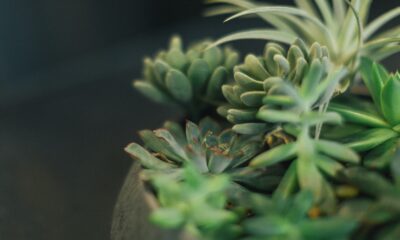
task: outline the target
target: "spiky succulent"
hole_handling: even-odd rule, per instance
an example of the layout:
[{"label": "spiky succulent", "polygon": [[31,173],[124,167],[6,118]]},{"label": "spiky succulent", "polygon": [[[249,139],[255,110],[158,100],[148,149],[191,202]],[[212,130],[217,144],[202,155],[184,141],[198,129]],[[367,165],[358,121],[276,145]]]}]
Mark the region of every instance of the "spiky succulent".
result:
[{"label": "spiky succulent", "polygon": [[389,240],[400,239],[400,151],[397,152],[390,161],[390,177],[389,179],[378,172],[374,172],[361,168],[354,168],[348,169],[342,172],[343,179],[358,188],[360,192],[364,194],[356,199],[351,200],[344,204],[339,214],[346,216],[351,216],[364,223],[366,227],[360,230],[359,239],[364,239]]},{"label": "spiky succulent", "polygon": [[[135,159],[139,160],[141,164],[146,170],[144,170],[144,177],[148,177],[155,173],[162,172],[166,172],[174,176],[178,179],[182,177],[182,166],[186,163],[192,163],[200,173],[206,174],[217,175],[223,173],[229,174],[234,182],[242,183],[243,185],[264,190],[272,187],[277,184],[281,171],[278,171],[273,174],[269,173],[268,179],[262,177],[266,171],[249,171],[246,165],[250,159],[260,152],[263,146],[262,135],[248,136],[240,136],[234,133],[231,129],[221,130],[219,124],[209,118],[205,118],[197,125],[189,121],[187,123],[185,132],[178,124],[171,122],[166,122],[164,128],[153,131],[147,130],[140,131],[140,135],[145,145],[151,152],[135,143],[128,145],[125,150]],[[258,178],[261,182],[256,181]]]},{"label": "spiky succulent", "polygon": [[337,216],[312,219],[309,216],[312,211],[313,202],[312,193],[306,191],[302,191],[288,198],[281,198],[277,197],[269,198],[262,196],[253,197],[252,204],[255,215],[245,220],[243,224],[245,233],[249,236],[245,240],[276,240],[280,239],[291,240],[336,240],[340,239],[342,240],[349,239],[352,232],[357,227],[357,222],[349,218]]},{"label": "spiky succulent", "polygon": [[344,91],[347,87],[351,79],[353,79],[357,70],[360,57],[363,56],[379,61],[393,54],[400,52],[400,29],[396,27],[383,32],[378,32],[386,23],[400,15],[400,6],[389,11],[370,22],[368,20],[372,0],[334,0],[330,1],[326,0],[317,1],[303,0],[295,0],[296,7],[262,4],[245,0],[210,0],[207,2],[216,3],[223,3],[228,4],[228,7],[214,12],[214,14],[239,12],[228,19],[231,20],[245,15],[256,14],[272,27],[258,30],[245,31],[233,34],[223,38],[216,42],[215,45],[234,40],[243,39],[262,39],[283,42],[289,44],[296,38],[300,38],[304,40],[309,47],[316,41],[328,47],[331,58],[335,65],[340,66],[347,66],[349,78],[342,85],[338,91]]},{"label": "spiky succulent", "polygon": [[260,108],[264,106],[263,99],[275,90],[271,82],[282,80],[290,82],[297,86],[301,84],[312,64],[318,63],[322,67],[317,71],[321,71],[320,77],[324,77],[327,73],[330,67],[329,56],[328,49],[318,43],[314,43],[309,49],[302,40],[298,39],[287,49],[279,44],[271,43],[266,44],[264,54],[259,57],[251,54],[247,55],[243,64],[239,65],[234,68],[234,75],[235,83],[222,86],[223,93],[229,104],[219,106],[218,112],[234,124],[233,129],[237,132],[244,134],[252,134],[262,132],[266,130],[268,126],[265,122],[257,118],[257,113]]},{"label": "spiky succulent", "polygon": [[375,168],[385,168],[393,157],[395,151],[399,148],[400,140],[400,108],[398,105],[400,102],[400,73],[393,74],[389,74],[384,67],[367,59],[363,59],[361,66],[361,71],[364,82],[371,95],[373,103],[369,101],[353,98],[349,101],[344,102],[338,100],[330,105],[329,109],[337,112],[343,116],[347,122],[363,127],[354,134],[347,138],[341,139],[341,141],[346,141],[348,146],[359,152],[368,152],[364,159],[364,165]]},{"label": "spiky succulent", "polygon": [[180,37],[172,37],[168,51],[167,49],[159,52],[154,59],[145,58],[144,63],[143,80],[138,80],[134,82],[135,88],[152,100],[158,103],[175,105],[183,109],[188,116],[192,119],[198,119],[208,107],[218,104],[223,98],[221,92],[221,85],[227,82],[233,68],[239,60],[238,52],[228,47],[221,48],[217,47],[206,49],[210,42],[204,41],[189,47],[185,52]]},{"label": "spiky succulent", "polygon": [[184,168],[182,177],[183,181],[178,180],[170,175],[160,172],[152,176],[151,180],[156,190],[160,205],[160,208],[151,214],[151,221],[161,227],[168,229],[184,229],[193,236],[203,239],[236,239],[239,232],[238,227],[234,225],[237,221],[238,217],[234,212],[226,210],[227,198],[224,193],[230,185],[228,175],[221,175],[208,177],[201,174],[195,167],[188,163]]}]

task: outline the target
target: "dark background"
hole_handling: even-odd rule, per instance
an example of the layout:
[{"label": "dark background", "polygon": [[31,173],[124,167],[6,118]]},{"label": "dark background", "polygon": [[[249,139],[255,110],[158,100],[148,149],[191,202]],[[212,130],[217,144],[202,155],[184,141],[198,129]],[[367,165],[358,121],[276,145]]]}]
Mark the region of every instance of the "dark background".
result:
[{"label": "dark background", "polygon": [[[131,88],[131,79],[140,77],[142,58],[167,45],[168,38],[174,33],[180,33],[186,42],[210,36],[215,37],[249,26],[263,25],[258,20],[244,20],[222,25],[222,18],[202,18],[203,4],[200,0],[44,0],[0,0],[0,217],[0,239],[12,240],[27,239],[33,240],[50,239],[108,239],[113,205],[124,177],[131,162],[122,149],[128,142],[137,141],[136,132],[140,129],[158,127],[164,119],[178,119],[180,114],[169,109],[151,103]],[[400,4],[395,0],[375,1],[372,9],[374,16]],[[263,42],[240,43],[243,49],[261,49]],[[398,66],[396,61],[388,61],[391,68]],[[292,1],[274,1],[286,4]]]}]

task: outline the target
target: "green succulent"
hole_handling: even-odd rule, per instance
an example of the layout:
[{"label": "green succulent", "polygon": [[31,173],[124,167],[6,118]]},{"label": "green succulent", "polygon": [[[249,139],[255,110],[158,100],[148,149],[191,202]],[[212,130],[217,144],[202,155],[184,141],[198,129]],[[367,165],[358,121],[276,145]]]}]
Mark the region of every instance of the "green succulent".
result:
[{"label": "green succulent", "polygon": [[347,122],[364,127],[363,129],[344,140],[349,143],[347,145],[357,151],[367,153],[364,159],[364,164],[369,167],[378,168],[382,168],[387,167],[400,143],[400,108],[396,105],[400,103],[400,73],[393,74],[389,74],[384,67],[367,59],[363,59],[361,66],[361,71],[364,82],[372,98],[372,103],[369,101],[361,101],[353,98],[349,101],[342,102],[338,101],[330,105],[329,110],[339,112]]},{"label": "green succulent", "polygon": [[184,110],[191,119],[197,119],[211,106],[218,104],[223,98],[221,92],[221,86],[228,81],[232,70],[239,60],[239,53],[228,47],[223,48],[215,47],[205,49],[211,43],[208,41],[201,42],[190,47],[184,51],[180,37],[172,37],[168,50],[159,52],[154,59],[145,58],[144,63],[143,80],[138,80],[134,82],[134,87],[146,96],[157,103],[174,105]]},{"label": "green succulent", "polygon": [[370,239],[389,240],[400,239],[400,150],[396,154],[392,159],[390,164],[391,178],[387,178],[377,172],[373,172],[363,168],[350,168],[342,172],[343,179],[352,184],[366,195],[362,198],[354,199],[344,204],[339,214],[346,216],[356,217],[360,221],[367,225],[361,229],[360,239]]},{"label": "green succulent", "polygon": [[217,11],[213,11],[213,14],[237,13],[231,17],[227,21],[252,14],[256,14],[273,28],[261,29],[245,31],[229,35],[217,41],[214,45],[230,41],[242,39],[260,39],[278,41],[289,44],[297,38],[302,38],[309,47],[316,41],[328,47],[332,62],[337,66],[346,66],[349,70],[347,79],[337,91],[343,92],[347,87],[356,74],[359,62],[361,56],[367,57],[379,61],[393,54],[400,52],[400,28],[396,27],[383,32],[379,32],[383,26],[400,15],[400,7],[394,8],[372,21],[368,21],[372,0],[337,0],[327,1],[295,0],[296,7],[286,6],[279,6],[257,3],[245,0],[209,0],[210,3],[227,3],[227,8],[221,8]]},{"label": "green succulent", "polygon": [[267,171],[250,171],[246,166],[249,160],[262,150],[263,144],[262,135],[248,136],[242,136],[235,134],[230,128],[222,131],[219,124],[209,118],[205,118],[197,125],[189,121],[186,124],[186,132],[178,124],[171,122],[166,122],[164,128],[153,131],[147,130],[140,131],[140,135],[145,145],[151,152],[135,143],[128,145],[125,150],[135,159],[139,160],[141,164],[145,169],[143,172],[146,179],[150,176],[159,172],[165,172],[174,176],[179,179],[182,177],[182,167],[185,163],[189,163],[195,166],[198,171],[204,174],[215,175],[223,173],[229,174],[234,182],[240,183],[246,186],[262,190],[270,189],[276,186],[282,172],[279,170],[272,174],[268,172],[268,177],[264,177]]},{"label": "green succulent", "polygon": [[264,196],[258,196],[253,198],[254,216],[245,220],[243,224],[245,233],[249,236],[243,239],[249,240],[278,240],[282,239],[289,240],[341,240],[350,239],[350,234],[357,226],[357,222],[351,219],[337,216],[312,219],[308,215],[313,205],[312,192],[302,191],[288,198],[268,198]]},{"label": "green succulent", "polygon": [[237,239],[236,236],[240,233],[240,229],[235,224],[238,219],[237,215],[233,212],[225,209],[227,203],[227,199],[224,193],[229,186],[230,181],[228,175],[209,176],[205,176],[199,172],[194,166],[187,164],[183,169],[183,181],[178,180],[171,175],[160,172],[153,176],[151,180],[156,190],[158,199],[160,204],[160,208],[153,212],[150,217],[151,221],[161,227],[168,229],[184,229],[192,235],[206,240],[231,239]]},{"label": "green succulent", "polygon": [[[315,107],[320,102],[330,98],[336,85],[342,80],[346,73],[343,68],[332,71],[327,76],[323,78],[323,64],[318,60],[314,60],[309,70],[305,76],[300,87],[296,87],[293,83],[280,79],[270,83],[274,91],[263,98],[264,105],[256,114],[257,118],[266,122],[280,125],[287,131],[296,137],[296,141],[275,147],[257,156],[250,161],[250,166],[254,168],[268,167],[284,161],[292,161],[277,190],[282,194],[287,195],[294,190],[297,181],[301,188],[312,192],[316,201],[324,211],[334,211],[336,202],[333,190],[329,183],[325,180],[324,174],[334,178],[339,171],[347,166],[337,161],[352,165],[359,163],[359,156],[349,148],[336,142],[319,139],[319,133],[320,125],[324,123],[335,124],[341,124],[341,117],[337,113],[324,111]],[[315,134],[312,134],[312,129],[316,129]]]},{"label": "green succulent", "polygon": [[274,81],[281,80],[289,81],[297,86],[301,84],[309,69],[311,64],[315,62],[324,67],[319,69],[321,77],[326,76],[330,66],[328,49],[318,43],[314,43],[309,49],[302,40],[298,39],[287,49],[278,44],[272,43],[267,43],[263,54],[260,58],[251,54],[247,55],[243,64],[239,65],[234,68],[234,77],[235,81],[233,84],[225,85],[221,88],[228,103],[219,107],[217,111],[235,125],[233,128],[236,132],[244,134],[252,134],[262,132],[268,129],[268,125],[264,121],[257,119],[257,112],[264,104],[262,99],[275,90],[270,83]]}]

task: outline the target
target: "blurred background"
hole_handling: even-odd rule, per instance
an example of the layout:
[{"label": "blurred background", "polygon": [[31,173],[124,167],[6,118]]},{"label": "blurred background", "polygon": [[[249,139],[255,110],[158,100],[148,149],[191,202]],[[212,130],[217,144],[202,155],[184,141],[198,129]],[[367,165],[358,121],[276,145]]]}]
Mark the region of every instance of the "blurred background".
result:
[{"label": "blurred background", "polygon": [[[157,50],[166,46],[170,36],[178,32],[186,42],[207,37],[218,37],[230,32],[250,26],[263,26],[258,20],[243,20],[222,24],[222,17],[202,18],[205,7],[202,0],[41,0],[0,0],[0,6],[0,239],[12,240],[27,239],[32,240],[61,239],[109,239],[109,235],[112,211],[117,195],[131,162],[123,151],[123,147],[131,141],[137,141],[136,133],[139,129],[159,127],[164,119],[179,119],[179,114],[170,109],[151,103],[131,88],[131,80],[140,76],[143,56],[152,54]],[[374,16],[399,5],[398,0],[381,0],[374,3],[372,9]],[[237,44],[242,50],[262,50],[263,43],[251,41]],[[393,59],[386,62],[392,70],[399,65]],[[287,4],[293,1],[274,1]],[[390,24],[398,25],[399,21]]]}]

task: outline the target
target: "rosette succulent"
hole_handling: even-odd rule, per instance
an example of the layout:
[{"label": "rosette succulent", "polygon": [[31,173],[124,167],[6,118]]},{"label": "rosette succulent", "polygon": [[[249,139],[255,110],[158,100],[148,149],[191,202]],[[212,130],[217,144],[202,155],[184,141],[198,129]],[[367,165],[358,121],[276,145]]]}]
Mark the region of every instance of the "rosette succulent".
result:
[{"label": "rosette succulent", "polygon": [[228,103],[219,107],[217,111],[235,125],[233,128],[236,132],[244,134],[250,134],[262,132],[266,130],[268,126],[265,122],[257,118],[257,113],[260,108],[264,106],[263,99],[275,90],[271,82],[282,80],[290,82],[297,86],[301,84],[313,62],[318,61],[321,67],[319,70],[322,78],[326,75],[330,66],[328,49],[318,43],[314,43],[309,49],[302,40],[298,39],[287,49],[279,44],[271,43],[266,44],[264,54],[259,57],[251,54],[247,55],[243,64],[239,65],[234,68],[234,76],[235,82],[231,84],[222,86],[222,91]]},{"label": "rosette succulent", "polygon": [[[185,132],[178,124],[171,122],[166,122],[164,128],[153,131],[147,130],[140,131],[140,135],[145,145],[151,152],[135,143],[128,145],[125,150],[135,159],[139,160],[144,169],[144,176],[147,178],[155,173],[162,172],[166,172],[174,176],[178,179],[182,177],[182,167],[186,163],[190,163],[201,173],[206,174],[217,175],[223,173],[229,174],[234,182],[242,183],[243,185],[262,190],[270,189],[276,185],[282,172],[278,170],[266,178],[262,178],[266,171],[250,171],[245,167],[250,159],[260,152],[263,146],[262,135],[248,136],[241,136],[234,133],[231,129],[221,130],[219,124],[209,118],[205,118],[197,125],[189,121],[187,123]],[[254,180],[259,178],[260,182]]]},{"label": "rosette succulent", "polygon": [[398,105],[400,102],[400,73],[389,74],[384,67],[367,59],[363,59],[361,70],[363,80],[371,95],[372,101],[373,102],[354,98],[349,101],[344,102],[338,100],[330,105],[329,109],[337,112],[342,115],[348,123],[356,124],[360,129],[349,137],[342,139],[350,147],[357,151],[366,153],[364,160],[364,164],[369,167],[376,168],[383,168],[387,167],[400,143],[400,108]]},{"label": "rosette succulent", "polygon": [[238,52],[228,47],[220,48],[219,47],[205,48],[211,43],[208,41],[204,41],[189,47],[185,52],[180,37],[172,37],[168,51],[167,49],[159,52],[154,59],[149,58],[145,58],[144,62],[143,79],[134,81],[134,87],[146,96],[157,103],[174,105],[184,110],[191,119],[198,119],[210,106],[217,105],[223,98],[221,92],[221,86],[229,80],[232,70],[239,60],[239,56]]}]

